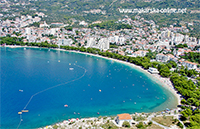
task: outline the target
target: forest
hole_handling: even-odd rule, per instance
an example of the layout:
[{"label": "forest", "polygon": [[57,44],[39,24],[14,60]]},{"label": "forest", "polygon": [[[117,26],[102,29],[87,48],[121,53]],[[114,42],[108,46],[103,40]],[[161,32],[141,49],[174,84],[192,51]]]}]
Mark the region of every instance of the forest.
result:
[{"label": "forest", "polygon": [[87,27],[91,28],[96,27],[101,29],[112,30],[128,29],[132,29],[132,26],[127,24],[117,23],[115,21],[111,20],[112,21],[108,21],[96,24],[92,24]]},{"label": "forest", "polygon": [[180,57],[185,59],[192,62],[199,63],[200,65],[200,53],[198,52],[191,52],[187,53],[184,53],[184,55]]}]

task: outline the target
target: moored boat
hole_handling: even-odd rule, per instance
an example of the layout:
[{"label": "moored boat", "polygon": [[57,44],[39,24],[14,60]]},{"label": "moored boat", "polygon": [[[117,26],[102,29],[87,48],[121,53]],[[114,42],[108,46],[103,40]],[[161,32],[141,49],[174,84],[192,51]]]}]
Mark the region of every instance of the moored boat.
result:
[{"label": "moored boat", "polygon": [[22,110],[22,112],[29,112],[29,110]]}]

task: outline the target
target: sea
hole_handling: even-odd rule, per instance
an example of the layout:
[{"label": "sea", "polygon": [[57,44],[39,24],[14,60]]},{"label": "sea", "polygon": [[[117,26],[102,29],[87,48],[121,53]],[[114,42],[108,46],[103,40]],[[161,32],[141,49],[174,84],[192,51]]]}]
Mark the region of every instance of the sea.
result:
[{"label": "sea", "polygon": [[[0,47],[0,58],[0,107],[0,129],[11,129],[20,128],[29,129],[42,127],[73,118],[99,117],[102,116],[115,116],[122,113],[130,113],[153,112],[165,110],[167,108],[175,108],[177,104],[177,99],[169,90],[165,89],[161,83],[153,77],[142,71],[129,65],[108,59],[103,58],[80,53],[70,52],[44,48],[16,48]],[[21,115],[17,113],[21,111]],[[29,112],[22,112],[24,110]]]}]

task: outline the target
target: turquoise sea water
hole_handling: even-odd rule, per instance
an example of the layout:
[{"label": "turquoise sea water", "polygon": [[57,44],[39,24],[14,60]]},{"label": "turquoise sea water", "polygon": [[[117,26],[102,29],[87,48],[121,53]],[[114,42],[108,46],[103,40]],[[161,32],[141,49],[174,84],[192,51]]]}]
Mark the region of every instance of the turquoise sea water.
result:
[{"label": "turquoise sea water", "polygon": [[[105,116],[116,115],[122,113],[149,112],[159,111],[168,108],[175,108],[177,101],[174,95],[144,73],[127,65],[113,61],[97,57],[70,52],[35,48],[14,48],[1,48],[1,53],[0,57],[1,61],[1,82],[1,119],[0,128],[17,128],[20,121],[20,116],[18,112],[25,108],[30,112],[22,114],[22,121],[19,128],[36,128],[55,123],[70,118],[76,118]],[[69,107],[63,107],[66,103]],[[20,88],[24,92],[19,92]],[[75,68],[72,70],[68,69],[70,68]]]}]

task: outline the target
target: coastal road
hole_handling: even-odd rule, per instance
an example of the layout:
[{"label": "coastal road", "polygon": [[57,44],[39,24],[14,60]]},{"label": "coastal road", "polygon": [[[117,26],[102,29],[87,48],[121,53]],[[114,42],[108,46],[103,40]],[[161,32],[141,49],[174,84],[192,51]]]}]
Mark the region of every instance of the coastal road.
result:
[{"label": "coastal road", "polygon": [[[147,121],[151,121],[155,124],[165,129],[171,129],[171,128],[160,124],[152,120],[152,118],[153,118],[155,114],[150,115],[147,119]],[[180,119],[180,115],[178,114],[176,115],[165,115],[168,116],[175,116],[183,126],[183,129],[186,129],[186,127]],[[156,117],[161,117],[164,115],[159,115]]]},{"label": "coastal road", "polygon": [[169,127],[162,125],[152,120],[152,118],[153,118],[155,114],[150,115],[147,119],[147,121],[151,121],[155,124],[165,129],[171,129]]}]

